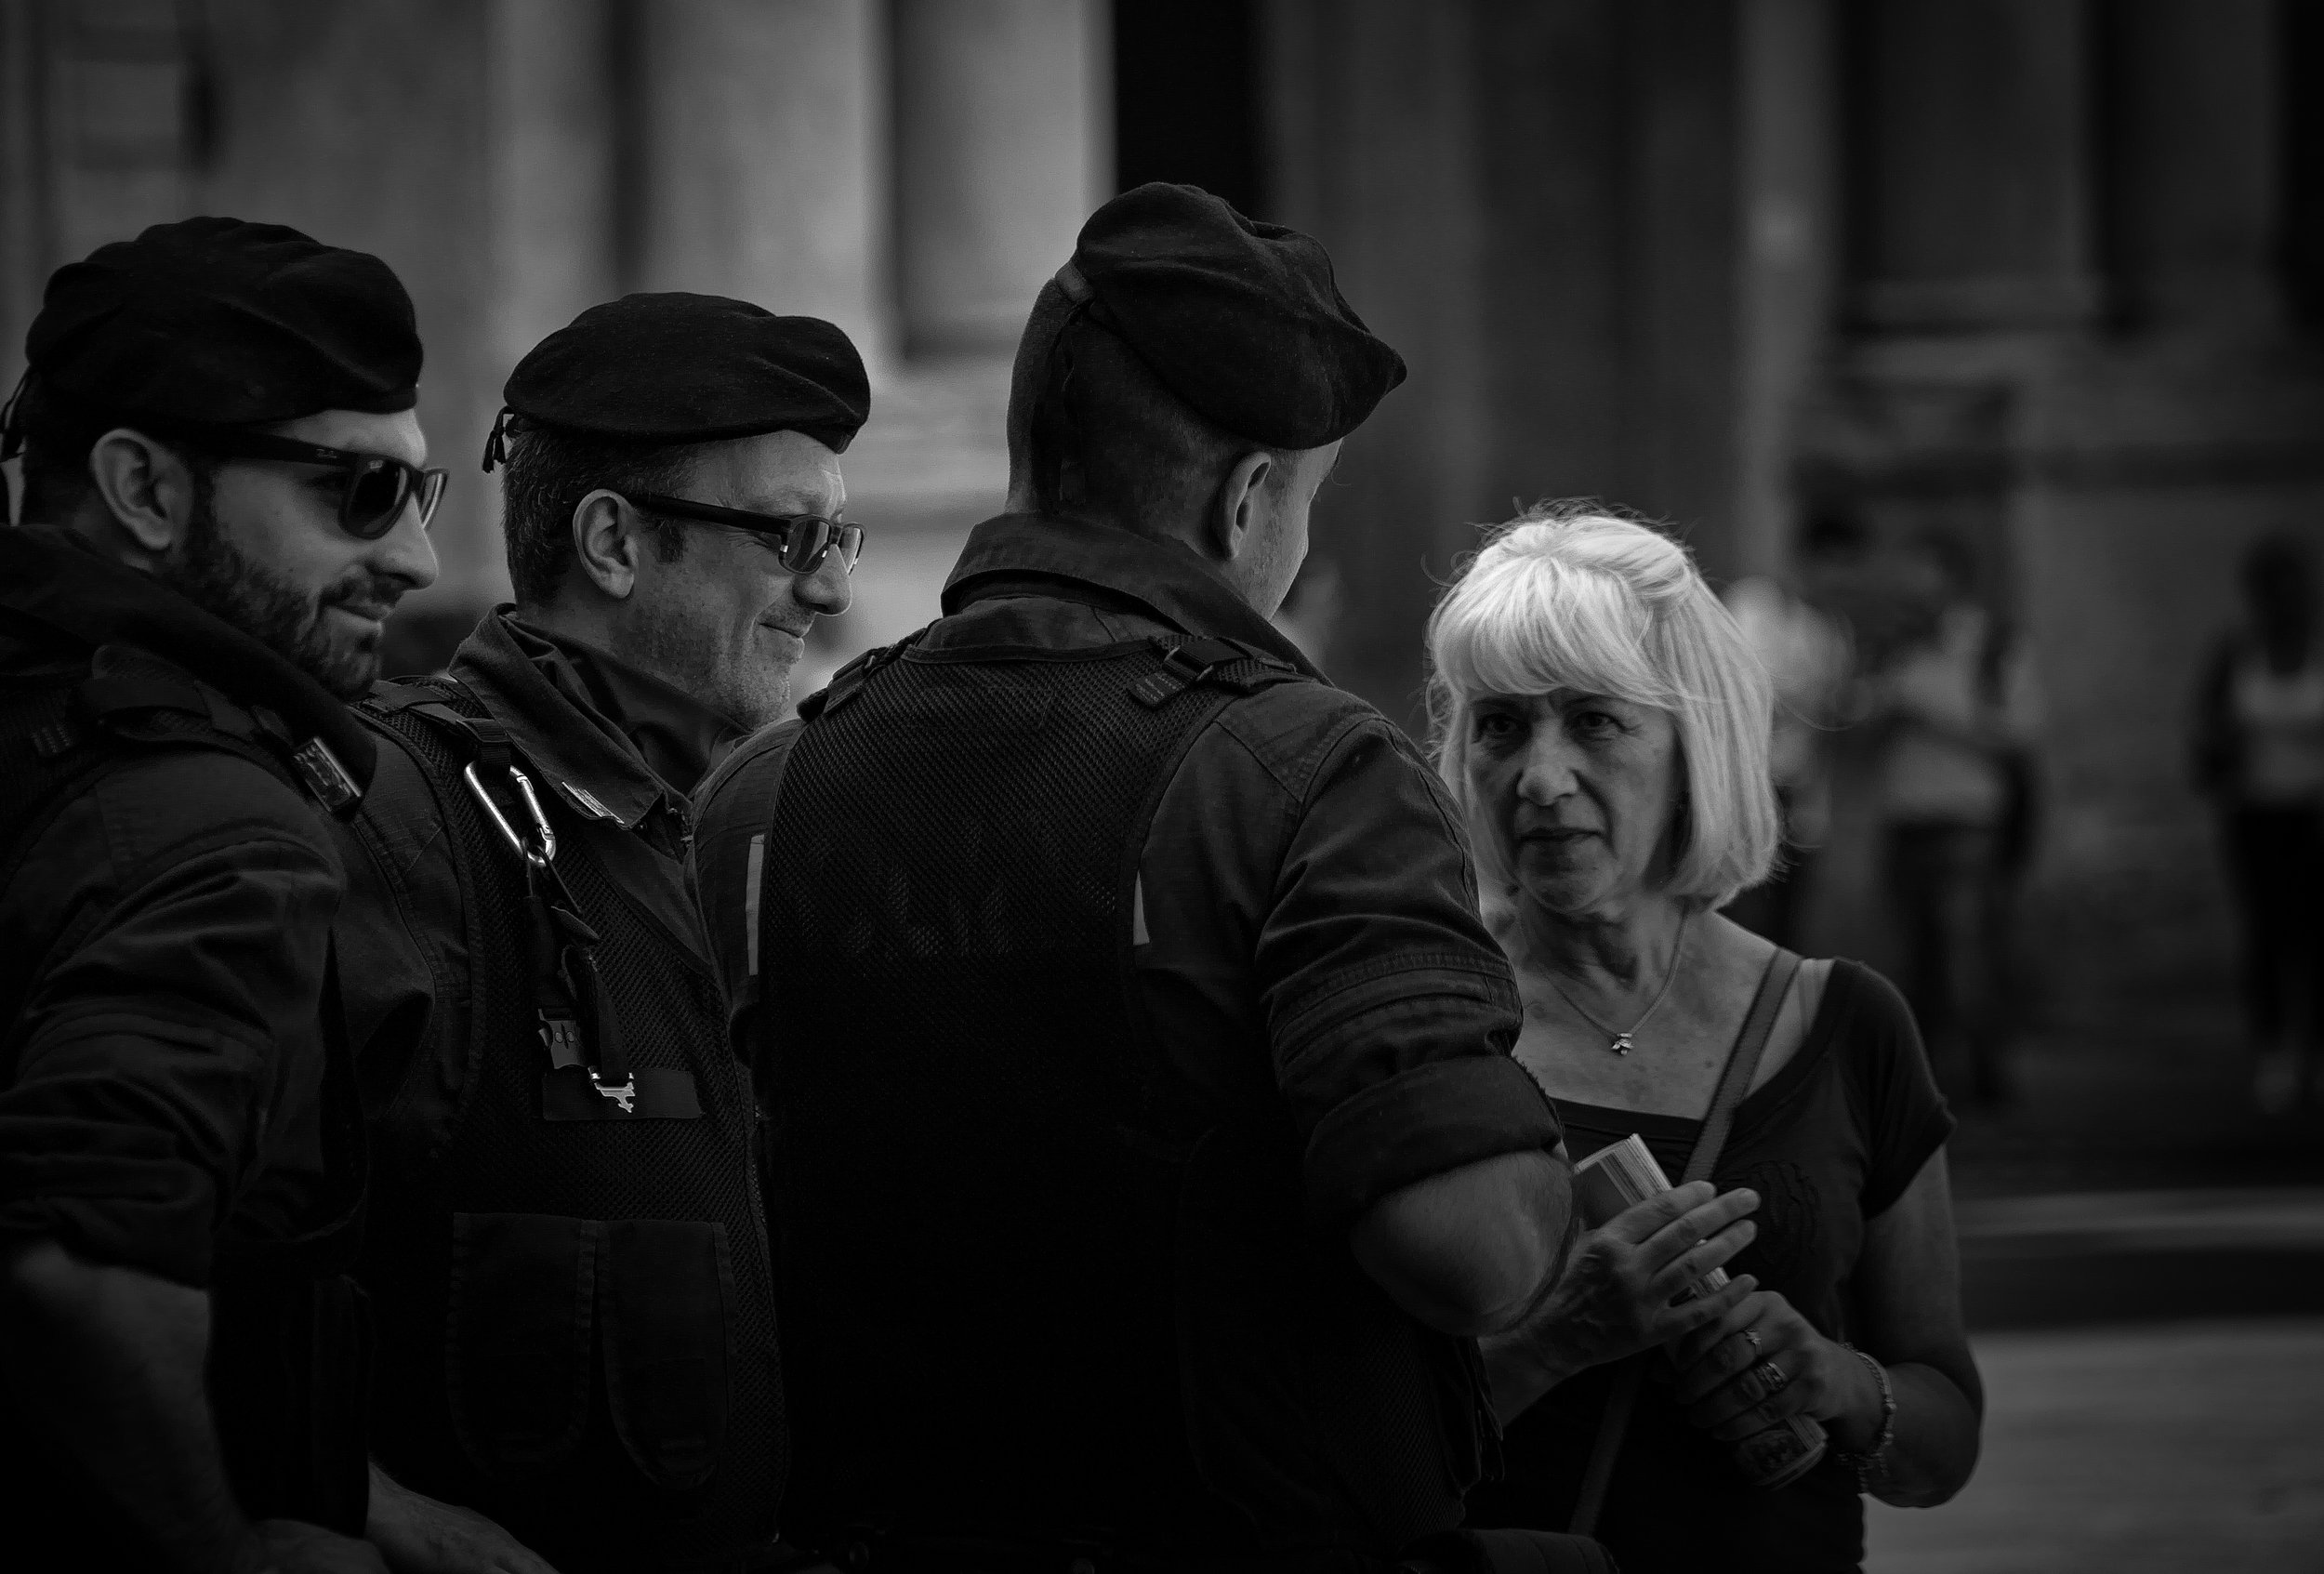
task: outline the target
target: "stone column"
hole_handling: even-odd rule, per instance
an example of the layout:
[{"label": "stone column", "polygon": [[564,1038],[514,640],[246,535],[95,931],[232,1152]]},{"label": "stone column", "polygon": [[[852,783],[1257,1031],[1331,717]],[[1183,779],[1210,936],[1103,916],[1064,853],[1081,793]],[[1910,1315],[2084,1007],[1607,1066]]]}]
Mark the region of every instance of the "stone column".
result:
[{"label": "stone column", "polygon": [[911,354],[1012,351],[1034,296],[1068,256],[1082,220],[1112,190],[1105,7],[1096,0],[898,0],[893,12],[893,100],[895,119],[896,276],[905,347]]},{"label": "stone column", "polygon": [[491,0],[487,26],[493,278],[494,363],[503,377],[534,345],[588,307],[620,294],[616,177],[620,117],[612,99],[620,86],[614,57],[619,37],[613,16],[619,0]]},{"label": "stone column", "polygon": [[884,361],[891,338],[882,255],[886,181],[883,8],[859,0],[657,0],[642,8],[636,64],[641,86],[637,288],[721,294],[749,300],[779,313],[816,315],[838,324],[874,364]]},{"label": "stone column", "polygon": [[[1409,378],[1346,443],[1334,482],[1316,499],[1312,553],[1336,575],[1343,603],[1332,644],[1319,655],[1334,677],[1419,734],[1420,639],[1436,575],[1476,539],[1465,522],[1505,514],[1508,496],[1486,490],[1496,439],[1485,307],[1490,237],[1479,122],[1493,95],[1477,90],[1473,75],[1483,30],[1474,3],[1410,6],[1397,0],[1281,0],[1268,7],[1262,68],[1274,216],[1319,239],[1330,251],[1342,292],[1372,328],[1405,356]],[[1522,342],[1530,323],[1496,324],[1503,342]]]},{"label": "stone column", "polygon": [[2080,0],[1881,0],[1857,11],[1859,111],[1853,139],[1863,160],[1851,184],[1858,210],[1856,312],[1868,326],[1904,331],[2060,327],[2089,319],[2100,304],[2093,267],[2093,218],[2088,148],[2086,13]]},{"label": "stone column", "polygon": [[[42,8],[28,5],[0,6],[0,386],[13,389],[21,372],[23,337],[38,310],[46,274],[53,264],[50,186],[41,111],[46,67]],[[14,460],[7,466],[12,506],[19,498]]]},{"label": "stone column", "polygon": [[1838,124],[1837,20],[1831,0],[1747,0],[1738,16],[1738,113],[1741,134],[1737,313],[1735,538],[1730,562],[1738,573],[1776,573],[1787,562],[1798,514],[1789,474],[1800,405],[1826,351],[1836,296]]},{"label": "stone column", "polygon": [[1732,573],[1738,424],[1736,7],[1668,0],[1275,0],[1265,11],[1271,195],[1281,218],[1325,242],[1351,303],[1407,361],[1409,379],[1346,445],[1336,483],[1318,498],[1314,541],[1346,588],[1342,632],[1324,659],[1335,677],[1417,730],[1423,625],[1441,581],[1479,539],[1475,527],[1536,499],[1594,496],[1671,520],[1718,575]]},{"label": "stone column", "polygon": [[2280,326],[2281,304],[2271,255],[2279,206],[2281,82],[2276,61],[2278,12],[2274,0],[2117,0],[2106,15],[2119,107],[2111,168],[2111,237],[2126,309],[2143,324],[2170,328],[2248,333]]}]

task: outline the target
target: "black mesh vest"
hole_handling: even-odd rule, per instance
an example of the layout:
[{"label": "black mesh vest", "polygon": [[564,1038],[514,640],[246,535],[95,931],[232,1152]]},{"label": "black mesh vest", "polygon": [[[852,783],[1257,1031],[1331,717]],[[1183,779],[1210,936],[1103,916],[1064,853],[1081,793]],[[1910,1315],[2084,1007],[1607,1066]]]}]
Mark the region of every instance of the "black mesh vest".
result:
[{"label": "black mesh vest", "polygon": [[[525,866],[465,787],[466,738],[449,721],[371,701],[363,714],[422,766],[462,884],[473,1027],[450,1143],[431,1147],[398,1099],[382,1116],[370,1240],[362,1271],[380,1313],[380,1377],[374,1412],[375,1449],[390,1474],[421,1491],[484,1512],[562,1570],[708,1567],[737,1563],[772,1541],[787,1451],[767,1246],[754,1160],[756,1115],[746,1077],[726,1045],[723,1007],[705,960],[629,900],[591,849],[592,837],[633,834],[580,821],[534,772],[558,843],[553,864],[595,938],[594,956],[639,1081],[690,1087],[699,1115],[662,1118],[642,1103],[629,1116],[582,1088],[577,1104],[550,1098],[551,1058],[536,1011]],[[439,681],[428,696],[471,719],[485,713],[459,685]],[[429,1056],[417,1055],[411,1075],[430,1076]]]},{"label": "black mesh vest", "polygon": [[[294,1517],[357,1536],[369,1501],[363,1406],[371,1329],[361,1291],[350,1277],[363,1224],[364,1144],[351,1072],[334,1027],[336,962],[325,979],[324,1150],[330,1162],[306,1233],[295,1238],[255,1240],[237,1231],[231,1214],[218,1236],[210,1291],[212,1325],[206,1385],[222,1462],[243,1512],[250,1518]],[[227,752],[260,766],[306,797],[317,789],[278,719],[247,709],[164,659],[131,645],[99,646],[83,668],[0,676],[0,891],[61,810],[110,771],[157,749]],[[13,1522],[73,1527],[89,1567],[150,1560],[95,1486],[33,1447],[0,1392],[0,1508]],[[43,957],[0,956],[0,1042],[12,1043],[22,1006],[37,984]],[[16,1076],[11,1049],[0,1078]]]},{"label": "black mesh vest", "polygon": [[1301,1218],[1296,1135],[1289,1124],[1244,1131],[1208,1123],[1163,1070],[1132,973],[1135,888],[1148,826],[1182,756],[1208,721],[1245,692],[1299,675],[1220,641],[1155,641],[1089,649],[892,650],[837,681],[785,764],[763,859],[757,1075],[773,1125],[771,1183],[796,1441],[789,1531],[827,1543],[861,1525],[907,1537],[979,1536],[1085,1544],[1200,1564],[1267,1551],[1386,1551],[1459,1520],[1459,1493],[1477,1473],[1473,1376],[1457,1347],[1401,1316],[1356,1270],[1340,1242],[1313,1239]]}]

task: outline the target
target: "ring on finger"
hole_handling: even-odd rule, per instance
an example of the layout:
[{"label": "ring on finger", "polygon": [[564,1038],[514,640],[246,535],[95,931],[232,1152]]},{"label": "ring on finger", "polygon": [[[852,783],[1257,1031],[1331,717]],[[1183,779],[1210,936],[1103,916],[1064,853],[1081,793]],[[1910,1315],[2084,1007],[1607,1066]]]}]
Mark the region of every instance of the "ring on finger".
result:
[{"label": "ring on finger", "polygon": [[1788,1383],[1789,1376],[1770,1359],[1761,1359],[1751,1369],[1764,1386],[1767,1395],[1771,1395],[1781,1391]]}]

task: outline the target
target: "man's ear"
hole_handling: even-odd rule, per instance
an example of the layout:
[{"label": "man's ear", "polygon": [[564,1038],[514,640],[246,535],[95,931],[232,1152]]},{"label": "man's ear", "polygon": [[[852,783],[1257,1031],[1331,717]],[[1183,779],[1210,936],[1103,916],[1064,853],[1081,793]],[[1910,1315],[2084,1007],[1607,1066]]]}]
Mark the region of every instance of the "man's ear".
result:
[{"label": "man's ear", "polygon": [[601,489],[588,494],[575,508],[571,523],[575,557],[585,575],[604,594],[615,600],[626,600],[634,590],[642,546],[642,524],[633,506],[616,493]]},{"label": "man's ear", "polygon": [[1224,561],[1232,562],[1247,549],[1265,506],[1262,491],[1276,461],[1265,451],[1253,451],[1241,456],[1231,468],[1219,491],[1216,508],[1210,525],[1211,544]]},{"label": "man's ear", "polygon": [[178,540],[194,509],[195,478],[187,461],[165,445],[137,430],[121,427],[106,432],[92,446],[88,462],[92,483],[108,513],[141,551],[155,558],[165,557]]}]

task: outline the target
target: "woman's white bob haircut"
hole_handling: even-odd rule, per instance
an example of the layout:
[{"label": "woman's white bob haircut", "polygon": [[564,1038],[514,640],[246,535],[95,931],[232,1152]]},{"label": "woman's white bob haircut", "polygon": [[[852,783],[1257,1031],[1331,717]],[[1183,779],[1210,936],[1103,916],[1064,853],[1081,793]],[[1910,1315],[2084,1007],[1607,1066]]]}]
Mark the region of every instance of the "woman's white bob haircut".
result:
[{"label": "woman's white bob haircut", "polygon": [[[1661,708],[1674,719],[1681,759],[1681,800],[1667,893],[1692,906],[1717,907],[1769,875],[1776,858],[1781,826],[1768,760],[1774,700],[1771,679],[1735,619],[1708,587],[1684,546],[1644,523],[1609,514],[1588,503],[1539,505],[1495,531],[1463,568],[1433,613],[1429,625],[1430,701],[1438,769],[1474,828],[1482,825],[1470,796],[1467,765],[1471,706],[1482,694],[1531,695],[1565,688]],[[1472,838],[1487,902],[1506,894],[1512,882],[1486,836]]]}]

